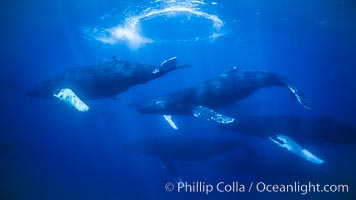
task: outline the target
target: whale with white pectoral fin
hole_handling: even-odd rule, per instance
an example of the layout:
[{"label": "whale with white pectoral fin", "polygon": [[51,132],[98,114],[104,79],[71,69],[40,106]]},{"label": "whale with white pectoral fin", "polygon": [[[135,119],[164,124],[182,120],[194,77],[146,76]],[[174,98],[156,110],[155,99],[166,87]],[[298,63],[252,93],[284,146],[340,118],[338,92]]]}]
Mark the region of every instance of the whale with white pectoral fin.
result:
[{"label": "whale with white pectoral fin", "polygon": [[336,144],[356,144],[356,128],[355,124],[334,119],[327,116],[318,116],[306,117],[291,115],[257,115],[255,116],[241,116],[238,122],[228,124],[224,124],[220,126],[223,129],[230,130],[237,133],[253,136],[268,138],[280,133],[294,139],[296,141],[300,142],[304,145]]},{"label": "whale with white pectoral fin", "polygon": [[241,117],[238,122],[228,124],[224,124],[220,126],[223,129],[230,130],[239,134],[256,137],[267,138],[278,146],[283,148],[303,159],[315,164],[322,164],[326,162],[310,150],[305,148],[304,146],[309,146],[332,145],[354,145],[356,142],[356,127],[354,124],[333,119],[326,116],[321,116],[305,117],[290,115],[262,115],[258,116],[253,116]]},{"label": "whale with white pectoral fin", "polygon": [[[171,58],[164,61],[159,65],[155,65],[141,64],[136,62],[121,60],[114,56],[109,58],[104,59],[96,64],[87,66],[74,68],[47,80],[42,81],[39,85],[28,92],[28,96],[51,99],[55,98],[66,102],[79,111],[87,111],[89,107],[85,105],[84,101],[91,100],[101,99],[105,98],[116,99],[119,94],[126,91],[130,88],[136,85],[143,84],[163,76],[168,73],[177,69],[189,67],[191,65],[177,65],[177,61],[176,57]],[[75,101],[79,107],[75,106],[73,101]]]},{"label": "whale with white pectoral fin", "polygon": [[300,90],[296,89],[291,82],[285,77],[275,73],[259,71],[245,71],[232,68],[232,69],[214,78],[206,80],[195,86],[180,90],[164,96],[159,97],[140,103],[137,108],[140,113],[151,114],[174,115],[190,115],[221,124],[229,124],[236,120],[232,117],[226,116],[215,110],[221,108],[222,108],[246,98],[255,92],[261,89],[271,87],[285,87],[292,93],[294,98],[305,108],[310,109],[309,101]]},{"label": "whale with white pectoral fin", "polygon": [[122,147],[125,151],[148,155],[158,159],[163,164],[163,168],[167,171],[172,180],[177,181],[181,180],[182,178],[175,165],[176,162],[189,162],[209,160],[237,149],[251,150],[250,146],[239,140],[232,140],[212,139],[196,137],[190,137],[179,135],[166,135],[161,137],[154,136],[134,139],[125,143]]}]

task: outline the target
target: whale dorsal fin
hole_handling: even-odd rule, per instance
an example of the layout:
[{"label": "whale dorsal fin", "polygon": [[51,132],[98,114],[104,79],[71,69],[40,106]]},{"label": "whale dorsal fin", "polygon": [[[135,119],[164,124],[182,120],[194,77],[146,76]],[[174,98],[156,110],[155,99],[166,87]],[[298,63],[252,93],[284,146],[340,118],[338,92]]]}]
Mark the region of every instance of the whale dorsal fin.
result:
[{"label": "whale dorsal fin", "polygon": [[212,120],[216,122],[221,124],[225,124],[232,123],[234,120],[234,118],[228,117],[218,113],[215,111],[203,106],[198,106],[193,109],[192,114],[196,117],[205,119],[209,121],[210,120]]}]

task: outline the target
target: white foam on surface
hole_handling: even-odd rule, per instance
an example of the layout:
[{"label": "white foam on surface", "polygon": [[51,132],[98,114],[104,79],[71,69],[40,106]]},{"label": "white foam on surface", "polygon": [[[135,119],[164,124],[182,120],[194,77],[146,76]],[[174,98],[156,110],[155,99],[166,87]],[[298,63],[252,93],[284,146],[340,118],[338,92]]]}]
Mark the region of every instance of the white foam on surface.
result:
[{"label": "white foam on surface", "polygon": [[[191,15],[211,21],[212,25],[211,29],[213,33],[207,38],[201,37],[196,37],[195,41],[197,40],[196,38],[203,39],[208,39],[213,40],[223,35],[224,34],[219,32],[219,31],[225,23],[216,15],[205,12],[200,9],[200,7],[205,5],[204,1],[191,1],[187,0],[183,1],[155,1],[151,3],[160,4],[160,6],[153,5],[146,9],[138,13],[140,14],[127,16],[125,20],[115,26],[107,28],[101,28],[97,27],[92,29],[85,29],[86,34],[98,41],[107,44],[111,44],[126,43],[128,47],[134,50],[139,48],[150,43],[157,42],[152,39],[143,35],[141,28],[141,22],[148,20],[152,20],[158,17],[163,16],[167,17],[175,16],[179,14]],[[177,41],[185,41],[177,38],[176,42]]]}]

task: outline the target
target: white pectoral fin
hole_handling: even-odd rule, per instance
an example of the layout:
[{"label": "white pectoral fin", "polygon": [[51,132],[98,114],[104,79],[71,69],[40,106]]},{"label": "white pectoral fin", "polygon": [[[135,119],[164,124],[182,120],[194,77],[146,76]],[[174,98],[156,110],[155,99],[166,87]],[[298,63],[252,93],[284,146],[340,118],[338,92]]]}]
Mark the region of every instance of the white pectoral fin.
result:
[{"label": "white pectoral fin", "polygon": [[234,118],[228,117],[218,113],[213,110],[210,109],[203,106],[198,106],[194,108],[192,114],[196,117],[205,119],[209,121],[210,120],[212,120],[216,122],[221,124],[225,124],[232,123],[234,120]]},{"label": "white pectoral fin", "polygon": [[289,137],[284,135],[276,135],[275,137],[276,139],[269,137],[270,140],[279,146],[286,149],[294,154],[307,160],[315,164],[320,164],[324,163],[324,160],[316,156],[309,151],[305,149],[304,149],[297,143]]},{"label": "white pectoral fin", "polygon": [[54,97],[58,98],[59,100],[64,102],[68,104],[69,106],[73,107],[77,110],[81,112],[86,112],[90,109],[89,108],[72,90],[68,88],[63,88],[65,89],[61,89],[57,94],[54,94]]},{"label": "white pectoral fin", "polygon": [[163,115],[164,118],[173,129],[177,130],[178,128],[175,123],[172,119],[172,116],[170,115]]}]

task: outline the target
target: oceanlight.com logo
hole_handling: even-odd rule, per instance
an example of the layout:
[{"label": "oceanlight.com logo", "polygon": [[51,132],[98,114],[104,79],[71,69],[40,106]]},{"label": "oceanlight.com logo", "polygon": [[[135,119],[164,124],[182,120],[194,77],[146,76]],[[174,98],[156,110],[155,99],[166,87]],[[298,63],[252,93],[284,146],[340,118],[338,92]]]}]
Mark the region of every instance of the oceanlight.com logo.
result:
[{"label": "oceanlight.com logo", "polygon": [[306,195],[310,193],[342,193],[349,192],[349,186],[346,184],[323,184],[309,182],[305,184],[296,181],[290,184],[271,184],[262,182],[252,182],[248,184],[239,183],[238,181],[227,183],[222,181],[214,184],[207,183],[202,181],[197,181],[195,182],[176,182],[178,183],[167,182],[165,185],[165,189],[167,192],[190,193],[202,193],[207,195],[212,192],[225,193],[243,193],[247,192],[272,193],[298,193],[302,195]]}]

